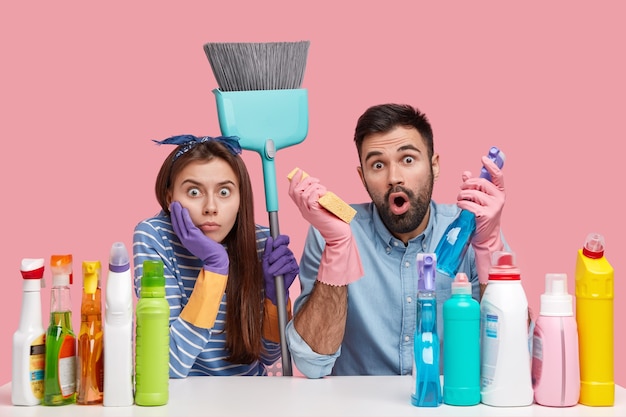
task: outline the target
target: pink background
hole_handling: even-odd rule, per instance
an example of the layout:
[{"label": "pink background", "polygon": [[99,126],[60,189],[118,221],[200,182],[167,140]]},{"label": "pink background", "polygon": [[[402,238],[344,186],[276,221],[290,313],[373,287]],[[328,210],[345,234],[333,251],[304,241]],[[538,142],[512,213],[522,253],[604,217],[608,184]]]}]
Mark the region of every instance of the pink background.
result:
[{"label": "pink background", "polygon": [[[213,89],[217,85],[202,47],[207,42],[311,41],[303,87],[309,91],[310,130],[303,144],[279,151],[276,161],[279,188],[281,232],[291,236],[294,251],[299,258],[307,226],[288,197],[286,174],[296,166],[302,167],[350,203],[368,200],[354,169],[358,162],[352,139],[356,119],[368,106],[390,101],[414,104],[428,114],[435,130],[435,150],[441,154],[441,173],[433,197],[440,202],[454,202],[463,169],[478,170],[480,158],[492,144],[500,146],[508,156],[505,168],[507,199],[503,220],[504,232],[516,253],[529,303],[536,314],[546,272],[566,272],[572,294],[576,253],[590,231],[604,234],[607,244],[606,256],[615,268],[615,316],[624,318],[626,288],[620,272],[626,268],[621,190],[626,87],[624,50],[626,3],[616,1],[590,2],[382,2],[376,7],[360,2],[136,2],[98,4],[12,3],[3,7],[0,19],[2,50],[1,98],[3,161],[0,166],[3,189],[2,220],[3,251],[0,272],[3,282],[0,306],[0,384],[11,379],[11,338],[19,320],[21,300],[20,259],[27,257],[46,258],[46,276],[50,285],[49,259],[51,254],[72,253],[75,261],[74,326],[78,330],[83,260],[101,260],[105,279],[111,243],[121,240],[130,248],[134,224],[158,211],[153,189],[157,170],[171,147],[157,147],[150,141],[176,134],[218,135]],[[267,224],[259,155],[243,153],[255,181],[257,222]],[[626,359],[615,354],[616,383],[626,386]],[[623,322],[616,322],[615,352],[626,350]],[[44,326],[48,326],[49,286],[42,291]]]}]

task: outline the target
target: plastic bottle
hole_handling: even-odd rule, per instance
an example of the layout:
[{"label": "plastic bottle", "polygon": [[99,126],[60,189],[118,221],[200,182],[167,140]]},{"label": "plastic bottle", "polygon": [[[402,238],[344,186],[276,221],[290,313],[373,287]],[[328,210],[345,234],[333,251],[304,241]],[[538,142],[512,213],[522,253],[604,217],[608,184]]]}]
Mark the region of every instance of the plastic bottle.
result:
[{"label": "plastic bottle", "polygon": [[169,305],[165,298],[165,280],[162,261],[143,261],[143,275],[141,279],[141,288],[136,310],[136,319],[135,396],[135,404],[142,406],[155,406],[167,404],[169,397]]},{"label": "plastic bottle", "polygon": [[612,267],[604,256],[605,242],[603,235],[592,233],[587,236],[584,247],[578,251],[575,273],[576,317],[578,328],[581,386],[579,403],[589,406],[613,406],[615,393],[614,374],[614,313],[613,309],[614,287],[614,271]]},{"label": "plastic bottle", "polygon": [[421,282],[418,292],[418,324],[416,328],[414,339],[413,389],[410,402],[415,406],[422,407],[438,407],[442,401],[441,387],[439,371],[440,367],[439,357],[440,353],[440,345],[437,330],[437,307],[435,287],[435,281],[436,255],[429,253],[419,253],[417,257],[418,276]]},{"label": "plastic bottle", "polygon": [[45,335],[45,331],[43,327],[40,289],[43,283],[44,266],[45,260],[26,258],[21,260],[21,273],[23,280],[22,304],[19,325],[13,336],[12,355],[12,375],[11,394],[12,404],[20,406],[31,406],[41,404],[44,392]]},{"label": "plastic bottle", "polygon": [[59,405],[72,404],[76,402],[76,337],[72,327],[72,317],[70,287],[73,281],[72,264],[72,255],[53,255],[51,259],[52,283],[50,309],[50,321],[46,336],[46,353],[44,379],[44,405]]},{"label": "plastic bottle", "polygon": [[449,405],[468,406],[479,404],[481,399],[480,394],[480,305],[478,301],[472,298],[472,286],[466,274],[459,272],[451,286],[451,297],[443,303],[443,349],[444,353],[443,370],[443,402]]},{"label": "plastic bottle", "polygon": [[128,251],[122,242],[114,242],[110,250],[109,267],[105,291],[104,342],[104,406],[131,406],[133,402],[133,353],[132,326],[133,322],[132,281]]},{"label": "plastic bottle", "polygon": [[480,303],[481,319],[481,403],[493,406],[526,406],[533,403],[533,392],[531,376],[531,363],[528,342],[528,302],[520,278],[520,271],[515,262],[514,253],[497,251],[492,256],[492,265],[489,272],[489,281]]},{"label": "plastic bottle", "polygon": [[[466,253],[476,228],[475,215],[471,212],[467,210],[461,210],[459,214],[448,227],[445,231],[434,252],[437,257],[437,267],[438,271],[452,278],[456,276],[460,265]],[[504,153],[495,146],[490,148],[487,157],[495,163],[499,168],[503,167],[505,159]],[[491,181],[491,176],[485,167],[481,167],[480,177]]]},{"label": "plastic bottle", "polygon": [[82,405],[101,404],[103,399],[104,377],[104,367],[103,340],[100,278],[101,274],[101,261],[83,261],[82,265],[83,279],[83,290],[81,304],[81,323],[78,340],[77,383],[77,403]]},{"label": "plastic bottle", "polygon": [[573,406],[578,403],[580,390],[579,356],[577,326],[573,310],[572,297],[567,290],[567,274],[550,274],[545,275],[545,292],[541,296],[541,302],[540,313],[536,321],[533,334],[532,379],[535,402],[541,405],[559,407]]}]

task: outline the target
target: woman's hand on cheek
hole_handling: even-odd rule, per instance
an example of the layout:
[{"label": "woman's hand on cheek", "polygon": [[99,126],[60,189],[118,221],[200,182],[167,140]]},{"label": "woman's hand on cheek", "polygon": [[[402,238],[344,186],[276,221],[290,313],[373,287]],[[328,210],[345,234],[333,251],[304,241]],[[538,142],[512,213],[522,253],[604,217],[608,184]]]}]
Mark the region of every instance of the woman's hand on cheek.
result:
[{"label": "woman's hand on cheek", "polygon": [[170,204],[170,213],[173,230],[179,238],[184,247],[195,256],[202,260],[206,270],[223,275],[227,275],[229,268],[229,261],[227,253],[223,246],[205,235],[198,227],[194,225],[188,212],[179,202],[175,201]]}]

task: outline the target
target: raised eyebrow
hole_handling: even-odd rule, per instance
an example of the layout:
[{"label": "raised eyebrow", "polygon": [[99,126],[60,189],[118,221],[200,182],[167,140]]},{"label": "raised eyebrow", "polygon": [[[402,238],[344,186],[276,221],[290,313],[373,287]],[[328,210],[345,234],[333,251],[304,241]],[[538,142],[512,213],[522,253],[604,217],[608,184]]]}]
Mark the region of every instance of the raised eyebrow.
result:
[{"label": "raised eyebrow", "polygon": [[367,153],[364,160],[366,163],[369,159],[382,155],[382,152],[378,151],[371,151]]},{"label": "raised eyebrow", "polygon": [[218,186],[230,185],[235,188],[237,187],[235,183],[233,181],[229,180],[226,180],[219,183],[218,182]]},{"label": "raised eyebrow", "polygon": [[401,146],[398,150],[399,152],[408,150],[412,150],[418,153],[422,153],[422,151],[413,145],[412,144],[408,144],[408,145]]},{"label": "raised eyebrow", "polygon": [[[405,151],[410,150],[414,151],[418,153],[422,153],[422,151],[413,145],[412,144],[408,144],[402,146],[397,149],[397,152],[401,152]],[[364,161],[367,162],[369,159],[382,155],[382,152],[378,151],[371,151],[366,154]]]}]

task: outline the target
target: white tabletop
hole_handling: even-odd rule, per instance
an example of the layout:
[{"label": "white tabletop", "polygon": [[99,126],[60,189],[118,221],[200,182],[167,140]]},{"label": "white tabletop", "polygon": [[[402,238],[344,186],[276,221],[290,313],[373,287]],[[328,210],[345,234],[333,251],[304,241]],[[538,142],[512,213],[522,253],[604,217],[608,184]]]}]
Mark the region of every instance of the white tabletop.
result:
[{"label": "white tabletop", "polygon": [[190,377],[186,379],[170,380],[170,396],[168,405],[157,407],[104,407],[100,405],[82,406],[82,405],[18,407],[11,405],[11,383],[0,386],[0,416],[86,416],[305,416],[532,416],[626,416],[626,389],[616,385],[615,405],[611,407],[589,407],[581,405],[564,408],[551,408],[537,405],[505,408],[482,405],[467,407],[442,406],[434,408],[421,408],[411,405],[410,398],[412,380],[411,376],[381,376],[329,377],[313,380],[298,376],[278,377]]}]

